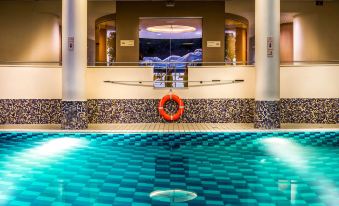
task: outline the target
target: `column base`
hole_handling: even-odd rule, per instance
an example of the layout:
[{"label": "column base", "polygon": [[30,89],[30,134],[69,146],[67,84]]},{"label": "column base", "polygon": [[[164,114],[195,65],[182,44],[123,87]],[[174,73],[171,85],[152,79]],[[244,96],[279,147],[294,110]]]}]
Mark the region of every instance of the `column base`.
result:
[{"label": "column base", "polygon": [[0,116],[0,125],[2,125],[6,124],[6,120],[1,114]]},{"label": "column base", "polygon": [[72,130],[77,130],[86,129],[88,128],[87,107],[87,101],[62,101],[62,110],[61,129]]},{"label": "column base", "polygon": [[2,125],[6,124],[6,119],[7,121],[6,115],[10,114],[9,113],[9,109],[7,105],[9,105],[10,102],[6,100],[0,100],[0,125]]},{"label": "column base", "polygon": [[254,126],[255,128],[264,129],[275,129],[280,128],[280,101],[256,101],[255,104],[255,109]]}]

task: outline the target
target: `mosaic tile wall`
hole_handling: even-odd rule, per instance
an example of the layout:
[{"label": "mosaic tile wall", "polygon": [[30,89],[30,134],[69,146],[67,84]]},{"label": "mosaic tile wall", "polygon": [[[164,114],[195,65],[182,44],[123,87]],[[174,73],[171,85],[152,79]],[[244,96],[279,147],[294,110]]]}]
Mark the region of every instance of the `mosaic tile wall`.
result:
[{"label": "mosaic tile wall", "polygon": [[256,101],[255,104],[254,128],[269,129],[273,129],[280,128],[280,101]]},{"label": "mosaic tile wall", "polygon": [[[139,122],[141,123],[166,122],[159,116],[158,107],[159,100],[143,99],[138,100],[88,100],[89,118],[90,123],[118,123],[122,122],[135,123]],[[185,111],[179,122],[185,123],[192,122],[224,122],[245,123],[249,123],[253,122],[254,110],[254,101],[251,99],[206,99],[195,100],[191,99],[192,100],[184,100],[185,106]],[[176,109],[175,103],[170,102],[165,106],[165,110],[169,113],[173,113]]]},{"label": "mosaic tile wall", "polygon": [[87,106],[87,102],[85,101],[62,101],[62,109],[61,128],[64,129],[87,129],[88,127]]},{"label": "mosaic tile wall", "polygon": [[332,124],[339,123],[339,99],[338,98],[334,99],[281,99],[281,123],[317,123]]},{"label": "mosaic tile wall", "polygon": [[[93,100],[88,100],[87,104],[88,108],[88,119],[89,123],[141,123],[164,122],[158,113],[157,109],[159,100],[146,99],[130,100],[112,100],[97,99]],[[254,119],[255,103],[254,99],[192,99],[188,100],[184,100],[185,104],[185,112],[179,122],[191,122],[252,123]],[[12,99],[0,99],[0,124],[61,124],[61,100],[51,99],[16,100]],[[339,98],[334,99],[282,99],[280,103],[281,123],[323,123],[330,124],[339,123]],[[172,102],[164,107],[171,111],[175,110],[175,106]]]},{"label": "mosaic tile wall", "polygon": [[51,99],[0,99],[0,124],[61,124],[61,100]]}]

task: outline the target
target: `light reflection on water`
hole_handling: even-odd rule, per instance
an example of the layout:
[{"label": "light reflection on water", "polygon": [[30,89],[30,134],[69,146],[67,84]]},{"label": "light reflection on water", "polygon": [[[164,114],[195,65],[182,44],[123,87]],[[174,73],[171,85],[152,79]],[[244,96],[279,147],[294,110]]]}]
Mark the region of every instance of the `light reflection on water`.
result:
[{"label": "light reflection on water", "polygon": [[[8,204],[9,198],[13,190],[17,190],[17,185],[19,185],[18,179],[22,179],[29,178],[33,174],[34,176],[34,171],[40,168],[48,167],[48,165],[56,159],[62,159],[62,155],[64,155],[71,150],[76,148],[85,146],[87,144],[87,140],[83,139],[68,137],[64,137],[60,138],[52,139],[46,141],[38,142],[38,145],[31,148],[16,152],[12,155],[7,157],[6,164],[2,167],[6,170],[1,170],[0,183],[0,205],[4,205]],[[61,180],[60,192],[60,196],[62,196],[62,182]]]}]

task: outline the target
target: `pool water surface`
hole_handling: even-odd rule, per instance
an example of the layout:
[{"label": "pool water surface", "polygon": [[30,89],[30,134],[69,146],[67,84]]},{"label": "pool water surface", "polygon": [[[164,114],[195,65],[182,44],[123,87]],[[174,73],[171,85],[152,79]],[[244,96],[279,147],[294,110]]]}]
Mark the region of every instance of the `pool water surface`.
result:
[{"label": "pool water surface", "polygon": [[[71,133],[26,133],[6,132],[0,133],[0,205],[13,206],[75,205],[84,206],[89,205],[102,206],[115,205],[120,206],[176,205],[181,206],[266,205],[320,205],[339,206],[339,132],[331,131],[329,132],[274,132],[252,133],[248,132],[216,133],[141,133],[137,134]],[[151,192],[165,190],[184,190],[196,194],[196,198],[183,202],[171,202],[161,201],[150,197]]]}]

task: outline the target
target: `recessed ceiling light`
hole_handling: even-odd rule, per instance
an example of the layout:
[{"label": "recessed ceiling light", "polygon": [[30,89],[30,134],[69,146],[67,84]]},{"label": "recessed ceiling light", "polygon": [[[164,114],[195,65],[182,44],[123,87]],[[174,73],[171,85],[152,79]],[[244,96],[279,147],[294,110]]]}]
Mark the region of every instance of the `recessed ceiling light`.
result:
[{"label": "recessed ceiling light", "polygon": [[196,31],[196,29],[195,27],[180,25],[159,25],[161,26],[156,26],[148,27],[146,30],[150,32],[161,33],[179,33],[192,32]]}]

